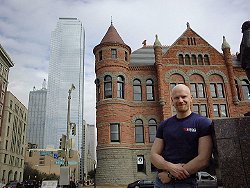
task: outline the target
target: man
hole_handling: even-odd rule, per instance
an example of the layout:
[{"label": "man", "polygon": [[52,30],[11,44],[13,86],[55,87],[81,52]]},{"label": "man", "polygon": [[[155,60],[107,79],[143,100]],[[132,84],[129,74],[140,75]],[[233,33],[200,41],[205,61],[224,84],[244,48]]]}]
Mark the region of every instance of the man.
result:
[{"label": "man", "polygon": [[161,123],[158,128],[155,140],[151,149],[151,161],[154,166],[160,170],[156,179],[155,188],[172,188],[170,187],[181,188],[196,187],[196,173],[207,166],[210,160],[212,149],[211,126],[211,121],[207,118],[191,112],[192,97],[189,88],[183,84],[177,84],[172,91],[171,98],[173,105],[176,109],[177,114]]}]

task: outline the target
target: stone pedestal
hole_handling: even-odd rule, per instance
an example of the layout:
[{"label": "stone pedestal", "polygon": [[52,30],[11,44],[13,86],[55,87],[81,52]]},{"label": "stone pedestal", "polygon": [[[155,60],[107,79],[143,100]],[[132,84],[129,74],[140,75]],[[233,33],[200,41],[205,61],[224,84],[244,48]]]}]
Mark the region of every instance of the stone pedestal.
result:
[{"label": "stone pedestal", "polygon": [[234,118],[220,119],[214,120],[214,126],[215,136],[214,134],[215,146],[218,153],[218,157],[219,167],[221,172],[221,176],[224,188],[246,188],[250,187],[250,117],[243,117],[241,118]]}]

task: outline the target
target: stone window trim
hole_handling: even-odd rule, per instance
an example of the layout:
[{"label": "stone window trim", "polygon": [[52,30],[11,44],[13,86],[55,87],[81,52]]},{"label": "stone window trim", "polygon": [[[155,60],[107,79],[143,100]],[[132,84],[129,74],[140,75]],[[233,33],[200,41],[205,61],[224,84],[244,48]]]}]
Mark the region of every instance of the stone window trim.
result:
[{"label": "stone window trim", "polygon": [[205,84],[209,84],[210,83],[209,78],[212,75],[217,75],[222,77],[224,85],[228,83],[228,80],[225,74],[221,71],[215,70],[211,70],[206,73],[205,73],[200,70],[198,70],[194,69],[187,72],[182,71],[184,70],[178,69],[173,69],[165,73],[165,80],[164,80],[166,84],[173,82],[175,82],[170,79],[172,75],[177,74],[181,75],[184,79],[184,83],[190,83],[190,79],[191,75],[196,74],[200,75],[203,79]]}]

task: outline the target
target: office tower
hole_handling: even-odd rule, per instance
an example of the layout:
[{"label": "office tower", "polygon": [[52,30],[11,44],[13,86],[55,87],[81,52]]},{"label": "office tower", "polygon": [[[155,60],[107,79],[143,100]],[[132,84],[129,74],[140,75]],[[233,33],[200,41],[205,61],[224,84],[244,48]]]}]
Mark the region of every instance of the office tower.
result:
[{"label": "office tower", "polygon": [[[44,142],[45,147],[50,146],[58,148],[59,144],[59,140],[62,134],[66,134],[67,130],[68,109],[68,98],[70,95],[70,113],[69,122],[76,123],[76,131],[77,135],[75,136],[69,135],[74,139],[76,144],[73,148],[80,150],[81,137],[81,133],[83,121],[83,101],[84,59],[84,30],[81,22],[76,18],[59,18],[59,20],[54,31],[52,31],[51,42],[51,50],[49,66],[48,81],[47,106],[46,113],[46,134]],[[70,87],[74,84],[74,90]],[[71,91],[69,96],[69,90]]]},{"label": "office tower", "polygon": [[33,91],[30,91],[29,95],[28,112],[28,122],[27,139],[28,143],[34,144],[39,148],[44,148],[44,140],[45,122],[46,108],[47,92],[46,85],[46,81],[45,78],[42,85],[42,89],[38,90],[36,90],[34,86]]}]

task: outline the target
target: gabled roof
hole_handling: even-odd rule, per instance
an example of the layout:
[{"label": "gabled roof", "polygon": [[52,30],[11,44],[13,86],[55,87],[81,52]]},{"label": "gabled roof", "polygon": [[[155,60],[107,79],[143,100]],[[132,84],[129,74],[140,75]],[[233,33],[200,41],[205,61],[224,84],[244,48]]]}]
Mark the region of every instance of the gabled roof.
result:
[{"label": "gabled roof", "polygon": [[[199,38],[200,40],[200,41],[198,44],[196,40],[197,46],[198,48],[199,46],[199,45],[211,47],[215,50],[220,54],[222,54],[210,44],[203,38],[198,34],[191,28],[189,23],[187,23],[187,27],[186,29],[182,34],[170,47],[171,48],[172,46],[179,45],[188,46],[187,42],[186,44],[186,38],[184,41],[183,39],[190,36],[191,37],[195,36],[195,38]],[[185,44],[184,42],[185,40]],[[192,46],[191,44],[190,46]]]},{"label": "gabled roof", "polygon": [[126,45],[120,36],[115,28],[111,22],[110,28],[109,26],[108,30],[102,40],[100,44],[107,43],[115,43],[122,44]]}]

